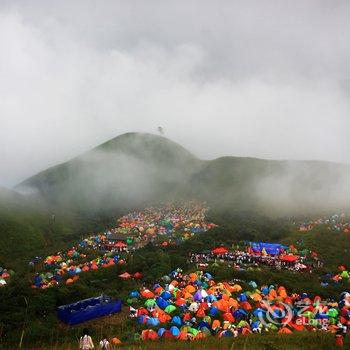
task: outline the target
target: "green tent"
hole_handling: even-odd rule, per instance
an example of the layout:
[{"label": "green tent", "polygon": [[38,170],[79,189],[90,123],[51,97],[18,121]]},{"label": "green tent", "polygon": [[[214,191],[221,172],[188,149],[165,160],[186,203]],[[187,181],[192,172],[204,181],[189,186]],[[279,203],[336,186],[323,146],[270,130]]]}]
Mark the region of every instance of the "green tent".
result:
[{"label": "green tent", "polygon": [[145,306],[148,307],[152,307],[152,306],[156,305],[156,300],[154,299],[148,299],[147,301],[146,299]]},{"label": "green tent", "polygon": [[173,305],[168,305],[165,309],[164,311],[167,313],[171,313],[175,311],[176,309],[177,308]]},{"label": "green tent", "polygon": [[340,275],[342,278],[349,279],[350,277],[350,275],[348,271],[342,271]]},{"label": "green tent", "polygon": [[199,332],[197,329],[193,328],[189,328],[188,332],[194,335],[195,337]]},{"label": "green tent", "polygon": [[249,325],[247,321],[243,320],[241,320],[238,324],[237,326],[240,327],[245,327]]},{"label": "green tent", "polygon": [[336,318],[338,315],[338,310],[334,308],[330,308],[327,313],[328,316],[334,318]]}]

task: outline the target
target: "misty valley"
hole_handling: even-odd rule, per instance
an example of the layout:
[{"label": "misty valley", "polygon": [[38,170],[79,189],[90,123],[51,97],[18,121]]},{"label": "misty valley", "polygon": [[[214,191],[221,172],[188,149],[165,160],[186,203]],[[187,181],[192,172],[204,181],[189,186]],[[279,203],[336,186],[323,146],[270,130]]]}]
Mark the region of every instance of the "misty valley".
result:
[{"label": "misty valley", "polygon": [[233,341],[238,347],[249,341],[252,350],[273,342],[282,346],[284,337],[288,337],[289,349],[321,339],[323,344],[332,344],[332,336],[348,319],[347,309],[350,305],[350,294],[345,292],[349,282],[350,217],[347,196],[349,169],[346,165],[309,161],[278,161],[249,158],[226,157],[208,161],[198,159],[184,148],[164,137],[150,134],[128,133],[111,140],[67,162],[48,169],[18,184],[13,191],[1,190],[0,222],[2,235],[0,252],[1,340],[2,348],[74,348],[85,331],[91,339],[106,338],[111,347],[133,349],[136,343],[141,348],[156,348],[158,341],[175,350],[177,341],[189,341],[209,349],[226,348]]}]

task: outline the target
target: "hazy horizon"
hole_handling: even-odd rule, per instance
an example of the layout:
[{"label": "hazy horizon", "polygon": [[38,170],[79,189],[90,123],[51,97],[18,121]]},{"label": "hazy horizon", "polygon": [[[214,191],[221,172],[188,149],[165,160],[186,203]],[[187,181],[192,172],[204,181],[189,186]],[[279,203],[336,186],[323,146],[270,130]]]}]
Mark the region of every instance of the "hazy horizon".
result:
[{"label": "hazy horizon", "polygon": [[10,187],[46,168],[69,160],[107,140],[127,132],[141,132],[156,133],[157,126],[163,126],[166,137],[180,144],[201,159],[211,159],[225,155],[255,157],[269,159],[318,160],[350,164],[350,119],[350,48],[348,43],[350,3],[346,1],[256,1],[222,1],[220,5],[207,1],[168,2],[164,1],[135,2],[109,1],[98,2],[84,1],[48,3],[44,1],[3,0],[0,5],[0,148],[0,186]]}]

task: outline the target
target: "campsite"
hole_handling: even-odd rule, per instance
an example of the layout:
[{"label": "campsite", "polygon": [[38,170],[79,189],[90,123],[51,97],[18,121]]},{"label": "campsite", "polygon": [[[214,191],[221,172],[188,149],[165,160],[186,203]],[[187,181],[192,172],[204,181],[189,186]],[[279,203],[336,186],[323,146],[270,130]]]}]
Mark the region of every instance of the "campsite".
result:
[{"label": "campsite", "polygon": [[[51,346],[59,341],[71,346],[78,334],[87,324],[95,338],[106,331],[109,338],[127,346],[157,341],[181,341],[211,344],[214,337],[222,347],[230,338],[238,344],[246,337],[268,339],[281,335],[294,338],[311,337],[314,332],[321,333],[327,345],[341,324],[347,324],[350,299],[346,291],[350,290],[349,277],[346,266],[350,262],[348,257],[333,256],[323,249],[332,240],[327,225],[318,234],[321,238],[319,245],[308,244],[307,238],[316,234],[311,230],[300,240],[299,230],[290,219],[282,221],[260,217],[253,222],[246,217],[235,214],[224,222],[209,208],[196,200],[182,203],[167,203],[122,215],[114,219],[115,224],[95,234],[88,234],[57,252],[43,257],[33,256],[20,273],[13,274],[8,284],[1,289],[1,295],[5,303],[1,306],[8,323],[3,325],[2,332],[8,340],[23,336],[27,344],[41,344],[49,338]],[[21,310],[25,310],[31,321],[22,328],[13,329],[13,313],[18,313],[18,325],[22,324]],[[291,308],[294,317],[285,324],[278,313],[285,314],[284,304]],[[14,303],[14,291],[20,288],[27,297]],[[350,244],[350,240],[346,232],[341,232],[339,245]],[[262,324],[267,310],[278,318]],[[268,242],[242,240],[257,237],[269,238]],[[276,244],[275,231],[281,235]],[[265,300],[272,303],[266,308]]]},{"label": "campsite", "polygon": [[0,0],[0,350],[350,350],[350,1],[261,0],[237,1],[188,0],[184,1],[149,0],[144,1],[106,0]]}]

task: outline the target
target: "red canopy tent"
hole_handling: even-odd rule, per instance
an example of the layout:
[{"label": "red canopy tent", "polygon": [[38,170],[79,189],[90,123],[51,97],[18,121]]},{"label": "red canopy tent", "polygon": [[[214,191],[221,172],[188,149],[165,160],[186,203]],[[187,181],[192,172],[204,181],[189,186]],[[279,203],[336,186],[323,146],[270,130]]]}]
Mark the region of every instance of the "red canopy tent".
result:
[{"label": "red canopy tent", "polygon": [[294,255],[290,254],[292,255],[285,255],[280,257],[280,260],[286,262],[295,262],[299,260],[299,256]]},{"label": "red canopy tent", "polygon": [[120,241],[118,242],[114,245],[116,248],[126,248],[127,246],[128,245]]},{"label": "red canopy tent", "polygon": [[228,250],[226,248],[222,247],[218,247],[212,250],[213,255],[214,254],[223,254],[228,253]]}]

